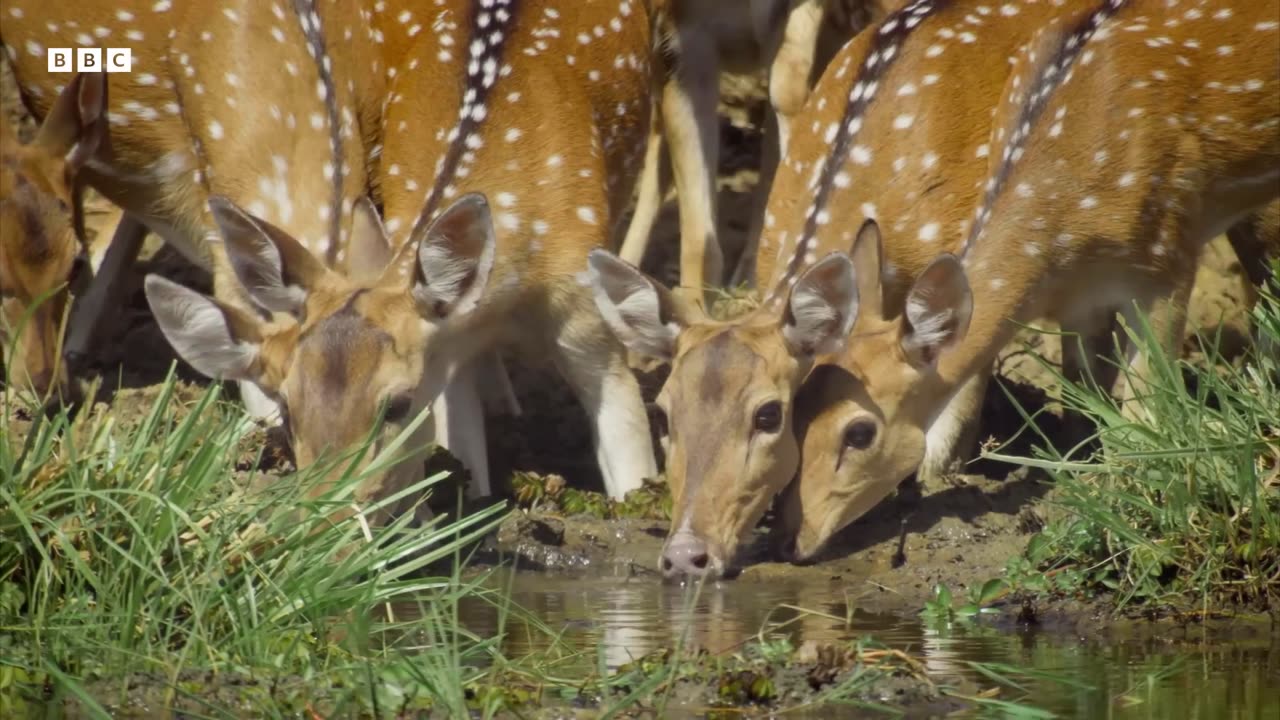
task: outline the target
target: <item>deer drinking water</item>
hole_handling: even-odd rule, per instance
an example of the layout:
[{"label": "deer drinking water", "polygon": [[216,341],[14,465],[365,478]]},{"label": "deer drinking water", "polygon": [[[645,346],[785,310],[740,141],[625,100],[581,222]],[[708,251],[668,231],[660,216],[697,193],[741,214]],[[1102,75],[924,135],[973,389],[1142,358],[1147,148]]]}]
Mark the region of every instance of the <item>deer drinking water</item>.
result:
[{"label": "deer drinking water", "polygon": [[[922,229],[934,221],[960,221],[978,199],[987,163],[989,123],[956,123],[958,117],[989,118],[1011,69],[1007,60],[1038,28],[1064,13],[1049,3],[1021,5],[1014,14],[978,10],[979,2],[909,2],[845,46],[827,68],[795,125],[767,206],[758,276],[772,279],[770,297],[761,308],[731,322],[713,322],[651,278],[605,252],[592,253],[597,302],[614,329],[634,352],[670,360],[672,371],[657,400],[664,416],[668,475],[674,497],[673,526],[662,561],[667,574],[721,574],[732,568],[739,546],[800,466],[792,415],[793,398],[817,357],[841,347],[861,299],[850,261],[830,253],[849,250],[866,215]],[[915,249],[902,245],[898,264],[922,268],[937,250],[924,243]],[[919,218],[926,198],[939,198],[955,210]],[[922,231],[931,239],[939,226]]]},{"label": "deer drinking water", "polygon": [[[213,333],[175,317],[167,323],[170,337],[188,359],[213,358],[208,374],[245,377],[273,387],[285,402],[294,434],[321,440],[324,447],[350,444],[372,423],[382,402],[392,425],[403,423],[444,392],[442,420],[472,473],[476,495],[488,492],[477,363],[486,353],[515,344],[554,361],[588,411],[596,437],[601,470],[610,496],[620,497],[657,473],[643,404],[621,348],[595,312],[589,289],[580,279],[588,250],[607,243],[607,230],[630,195],[629,176],[640,160],[649,108],[650,15],[645,2],[584,2],[562,16],[555,3],[510,0],[456,0],[423,7],[415,3],[376,3],[366,19],[377,49],[366,61],[374,68],[371,96],[381,98],[372,149],[386,224],[369,214],[369,225],[344,247],[345,277],[328,271],[295,240],[242,214],[239,226],[262,226],[256,245],[238,259],[237,272],[260,305],[298,314],[298,322],[278,332],[235,316],[215,301],[152,281],[151,289],[179,293],[209,318]],[[165,298],[152,294],[158,312]]]},{"label": "deer drinking water", "polygon": [[[378,229],[378,219],[367,199],[360,121],[363,76],[348,62],[329,56],[329,40],[361,26],[356,7],[333,5],[323,24],[312,3],[224,2],[212,13],[204,3],[149,2],[42,4],[18,0],[7,4],[3,38],[25,99],[38,116],[49,113],[49,103],[69,76],[47,72],[45,53],[51,47],[104,45],[112,37],[133,48],[133,72],[108,74],[111,140],[80,167],[85,180],[128,213],[126,221],[152,230],[214,276],[213,299],[153,275],[146,280],[147,297],[165,335],[185,359],[207,376],[240,381],[246,404],[255,415],[271,417],[276,401],[282,406],[299,461],[305,464],[335,439],[324,433],[336,427],[362,436],[372,426],[367,417],[338,413],[324,403],[379,396],[382,382],[402,382],[421,368],[420,356],[385,357],[378,376],[337,376],[294,352],[307,323],[314,325],[340,309],[298,300],[319,285],[346,289],[342,273],[347,249]],[[402,484],[421,476],[420,463],[408,458],[369,484]],[[374,44],[363,32],[342,42],[339,57],[373,57],[364,48]],[[298,390],[308,376],[329,379],[336,394],[322,396]],[[262,286],[274,279],[288,281],[275,295]],[[90,306],[108,312],[113,302],[101,298]],[[398,422],[389,422],[385,433],[394,435]],[[324,416],[324,424],[297,420]]]},{"label": "deer drinking water", "polygon": [[0,329],[4,377],[20,388],[29,388],[39,396],[75,397],[60,351],[64,315],[73,288],[82,288],[89,272],[82,223],[75,215],[79,207],[78,176],[85,162],[105,140],[108,131],[104,107],[106,87],[101,74],[76,75],[59,94],[30,144],[22,145],[6,114],[0,117]]},{"label": "deer drinking water", "polygon": [[[803,469],[783,503],[783,539],[795,559],[810,559],[834,533],[874,506],[932,453],[936,427],[969,424],[975,419],[944,410],[956,389],[984,374],[1020,323],[1048,317],[1084,342],[1064,342],[1064,371],[1070,377],[1105,377],[1096,355],[1106,353],[1116,312],[1135,330],[1141,313],[1149,314],[1154,340],[1169,353],[1180,345],[1188,299],[1203,246],[1280,197],[1280,5],[1274,0],[1167,3],[1163,0],[1106,0],[1045,48],[1028,85],[1009,89],[1014,108],[996,128],[985,195],[964,226],[941,225],[963,239],[958,255],[942,254],[914,278],[902,312],[860,313],[853,338],[839,359],[816,372],[802,395]],[[1140,412],[1148,362],[1140,347],[1130,347],[1121,397],[1126,414]],[[863,287],[872,288],[888,277],[874,253],[855,259]],[[898,246],[919,241],[894,229],[884,247],[891,258]]]}]

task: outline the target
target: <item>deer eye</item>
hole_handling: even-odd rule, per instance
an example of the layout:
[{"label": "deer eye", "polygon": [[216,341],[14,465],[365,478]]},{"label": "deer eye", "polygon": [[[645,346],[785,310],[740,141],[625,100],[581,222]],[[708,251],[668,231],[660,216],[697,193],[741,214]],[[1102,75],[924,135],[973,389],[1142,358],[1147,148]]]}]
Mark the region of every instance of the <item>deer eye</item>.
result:
[{"label": "deer eye", "polygon": [[756,409],[753,420],[754,428],[757,432],[775,433],[780,430],[782,422],[782,407],[780,401],[768,401]]},{"label": "deer eye", "polygon": [[408,417],[413,407],[413,398],[407,394],[400,394],[388,397],[384,417],[387,422],[398,423],[404,422]]},{"label": "deer eye", "polygon": [[864,419],[855,421],[846,426],[843,443],[846,448],[861,450],[868,448],[875,439],[877,428],[874,422]]}]

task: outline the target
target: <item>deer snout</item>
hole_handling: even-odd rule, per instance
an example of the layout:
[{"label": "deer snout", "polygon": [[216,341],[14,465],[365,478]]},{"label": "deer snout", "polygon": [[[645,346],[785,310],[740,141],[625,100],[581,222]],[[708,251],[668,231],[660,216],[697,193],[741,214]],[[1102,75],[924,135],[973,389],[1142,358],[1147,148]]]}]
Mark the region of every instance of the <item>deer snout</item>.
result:
[{"label": "deer snout", "polygon": [[672,578],[683,576],[700,577],[714,571],[714,565],[708,544],[692,532],[683,530],[673,535],[664,548],[661,561],[662,570],[665,577]]},{"label": "deer snout", "polygon": [[769,542],[779,560],[787,563],[803,565],[813,562],[813,558],[823,545],[822,534],[811,516],[806,518],[797,486],[793,483],[783,494],[777,520],[770,533]]}]

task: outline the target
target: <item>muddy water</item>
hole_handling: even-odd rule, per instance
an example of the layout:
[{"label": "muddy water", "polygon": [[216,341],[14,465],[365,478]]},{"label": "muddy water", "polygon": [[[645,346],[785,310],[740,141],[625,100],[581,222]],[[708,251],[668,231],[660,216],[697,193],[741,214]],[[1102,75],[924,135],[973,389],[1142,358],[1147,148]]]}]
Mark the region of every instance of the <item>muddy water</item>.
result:
[{"label": "muddy water", "polygon": [[[606,664],[611,669],[647,653],[683,642],[725,654],[755,639],[773,640],[785,635],[797,648],[803,641],[840,642],[869,637],[920,659],[933,681],[969,696],[997,685],[972,663],[1004,665],[1044,676],[1015,678],[1023,689],[1003,687],[998,698],[1029,704],[1060,717],[1195,720],[1280,718],[1280,634],[1262,625],[1228,642],[1204,642],[1201,629],[1167,629],[1156,632],[1109,632],[1106,638],[1005,626],[1000,630],[985,623],[947,626],[922,622],[910,607],[897,614],[861,612],[839,582],[783,581],[763,583],[729,582],[695,589],[656,582],[651,578],[581,578],[521,572],[496,577],[494,582],[510,589],[513,602],[537,621],[531,624],[516,611],[507,616],[505,652],[510,656],[544,651],[555,641],[580,652],[582,674]],[[498,631],[499,611],[479,601],[462,606],[463,624],[484,637]],[[999,710],[975,708],[961,716],[1003,717]],[[842,716],[841,711],[823,712],[822,717]],[[566,677],[575,669],[561,666]]]}]

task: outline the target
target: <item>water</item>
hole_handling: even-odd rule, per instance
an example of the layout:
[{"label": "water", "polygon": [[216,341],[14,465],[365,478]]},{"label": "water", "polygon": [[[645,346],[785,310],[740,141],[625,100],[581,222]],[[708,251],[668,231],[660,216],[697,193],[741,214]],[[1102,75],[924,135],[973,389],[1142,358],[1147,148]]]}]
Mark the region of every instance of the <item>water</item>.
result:
[{"label": "water", "polygon": [[[997,663],[1053,677],[1016,679],[1025,690],[1003,688],[999,698],[1024,702],[1062,717],[1111,719],[1228,720],[1280,720],[1280,634],[1262,626],[1251,640],[1216,644],[1196,642],[1198,629],[1169,630],[1157,638],[1104,640],[1025,630],[972,627],[930,628],[911,613],[904,616],[847,610],[857,597],[848,597],[847,584],[804,582],[729,582],[705,588],[695,600],[690,589],[660,583],[651,579],[577,578],[520,572],[496,579],[511,588],[513,603],[527,611],[569,647],[582,651],[580,672],[587,673],[603,663],[611,669],[653,651],[673,646],[684,629],[690,641],[715,653],[730,652],[750,640],[787,635],[796,646],[805,641],[840,642],[868,636],[920,659],[934,682],[974,693],[997,685],[968,663]],[[548,649],[553,636],[521,619],[518,613],[508,617],[505,651],[509,657]],[[461,609],[464,625],[484,636],[495,633],[500,613],[483,602],[467,602]],[[978,715],[1000,717],[988,708]]]}]

